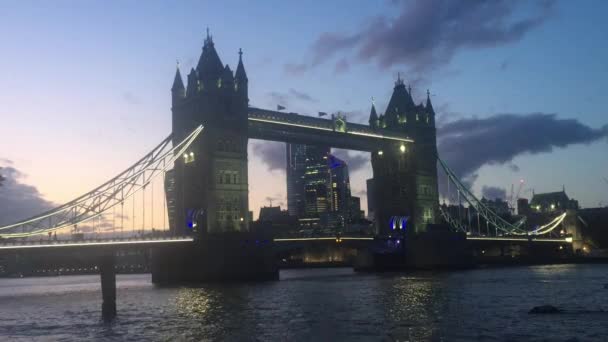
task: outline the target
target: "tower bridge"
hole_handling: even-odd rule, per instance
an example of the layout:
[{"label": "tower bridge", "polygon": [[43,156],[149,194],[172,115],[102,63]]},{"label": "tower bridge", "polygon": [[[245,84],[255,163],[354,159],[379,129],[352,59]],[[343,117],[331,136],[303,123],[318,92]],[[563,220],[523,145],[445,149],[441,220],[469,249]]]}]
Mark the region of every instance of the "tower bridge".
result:
[{"label": "tower bridge", "polygon": [[[437,156],[435,114],[428,91],[425,103],[415,104],[409,87],[398,76],[389,103],[383,114],[371,106],[368,125],[349,122],[339,114],[327,119],[250,107],[248,95],[249,82],[240,50],[235,73],[219,59],[212,37],[207,35],[198,64],[188,72],[185,84],[178,66],[171,89],[172,103],[172,134],[142,159],[122,173],[88,193],[59,207],[26,220],[0,228],[0,249],[6,252],[63,247],[96,248],[111,246],[152,246],[160,252],[155,253],[155,279],[164,282],[184,280],[270,278],[276,277],[277,269],[273,262],[272,245],[281,243],[294,244],[306,243],[306,238],[273,238],[250,230],[249,214],[248,139],[257,139],[327,146],[370,152],[373,173],[374,191],[368,194],[376,202],[375,223],[375,237],[409,234],[422,234],[443,219],[456,230],[467,230],[439,207],[437,168],[438,160],[452,187],[487,224],[495,227],[495,236],[470,236],[470,240],[486,244],[500,240],[520,243],[544,241],[540,235],[549,233],[562,223],[564,216],[530,232],[502,219],[474,196]],[[145,193],[153,184],[153,180],[161,174],[164,179],[170,230],[164,236],[153,241],[120,239],[104,241],[86,240],[62,244],[48,241],[30,242],[21,239],[65,230],[106,215],[112,210],[123,205],[137,193]],[[552,237],[544,242],[565,243],[567,239]],[[145,222],[145,210],[142,214],[142,229]],[[374,237],[361,237],[366,241],[372,241]],[[324,241],[331,241],[334,237],[323,237]],[[257,241],[271,241],[265,245]]]},{"label": "tower bridge", "polygon": [[395,84],[394,91],[384,115],[378,115],[373,104],[370,112],[369,125],[351,123],[339,115],[326,119],[249,107],[248,81],[241,50],[235,73],[219,59],[212,37],[207,35],[197,67],[189,71],[185,86],[178,67],[172,88],[172,124],[175,144],[200,124],[205,126],[205,132],[186,152],[190,157],[176,160],[173,168],[176,214],[171,225],[178,234],[185,234],[191,227],[195,235],[249,231],[247,148],[249,138],[295,143],[322,145],[370,152],[376,193],[370,195],[378,205],[375,221],[377,234],[388,233],[392,217],[408,217],[409,230],[424,232],[427,224],[437,223],[439,218],[437,185],[435,113],[428,93],[426,104],[415,105],[411,95],[400,76]]}]

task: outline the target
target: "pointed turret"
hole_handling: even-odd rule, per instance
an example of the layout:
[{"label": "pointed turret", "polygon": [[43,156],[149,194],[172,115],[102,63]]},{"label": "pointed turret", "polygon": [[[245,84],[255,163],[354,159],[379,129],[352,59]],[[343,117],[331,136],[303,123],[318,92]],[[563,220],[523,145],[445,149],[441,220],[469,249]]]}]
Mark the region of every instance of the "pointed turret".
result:
[{"label": "pointed turret", "polygon": [[248,79],[246,73],[242,60],[242,55],[243,53],[241,49],[239,49],[239,60],[238,65],[236,70],[235,79],[237,83],[247,83]]},{"label": "pointed turret", "polygon": [[379,120],[375,106],[374,100],[372,97],[372,104],[370,112],[369,123],[370,127],[376,128],[377,126],[378,128]]},{"label": "pointed turret", "polygon": [[234,87],[234,77],[232,72],[228,64],[226,64],[223,71],[221,79],[221,84],[218,84],[218,87],[229,89],[231,91],[233,91]]},{"label": "pointed turret", "polygon": [[185,90],[184,86],[180,72],[179,65],[179,63],[177,63],[176,71],[173,84],[171,89],[172,95],[172,100],[173,104],[182,99],[185,97]]},{"label": "pointed turret", "polygon": [[243,54],[242,49],[239,48],[239,59],[235,75],[235,88],[238,95],[243,102],[245,107],[248,105],[248,80],[247,76],[242,59]]},{"label": "pointed turret", "polygon": [[427,99],[426,103],[425,110],[428,116],[428,120],[427,122],[432,126],[436,125],[435,124],[435,112],[432,105],[430,98],[430,92],[427,88]]},{"label": "pointed turret", "polygon": [[187,87],[186,96],[188,97],[192,96],[198,92],[199,84],[197,72],[196,72],[193,67],[187,77]]},{"label": "pointed turret", "polygon": [[426,109],[429,114],[435,115],[435,113],[433,107],[431,103],[430,96],[430,92],[427,88],[427,94]]},{"label": "pointed turret", "polygon": [[207,28],[207,34],[199,61],[197,65],[196,70],[198,72],[199,78],[203,83],[217,82],[217,81],[221,76],[224,68],[215,48],[212,37],[209,33],[209,31]]},{"label": "pointed turret", "polygon": [[406,88],[403,81],[400,76],[400,74],[398,74],[393,93],[385,112],[385,122],[387,127],[396,127],[401,122],[406,122],[411,121],[415,118],[407,117],[405,116],[410,115],[413,113],[415,105],[410,94]]}]

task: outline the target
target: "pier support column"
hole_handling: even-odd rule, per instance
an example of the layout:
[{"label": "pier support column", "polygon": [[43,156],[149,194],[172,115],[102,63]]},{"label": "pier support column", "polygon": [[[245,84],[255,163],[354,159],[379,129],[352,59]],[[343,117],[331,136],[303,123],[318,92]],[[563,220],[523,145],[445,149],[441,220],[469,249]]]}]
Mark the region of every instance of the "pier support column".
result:
[{"label": "pier support column", "polygon": [[116,285],[115,262],[113,254],[101,256],[99,267],[101,281],[102,301],[102,316],[104,320],[112,320],[116,315]]}]

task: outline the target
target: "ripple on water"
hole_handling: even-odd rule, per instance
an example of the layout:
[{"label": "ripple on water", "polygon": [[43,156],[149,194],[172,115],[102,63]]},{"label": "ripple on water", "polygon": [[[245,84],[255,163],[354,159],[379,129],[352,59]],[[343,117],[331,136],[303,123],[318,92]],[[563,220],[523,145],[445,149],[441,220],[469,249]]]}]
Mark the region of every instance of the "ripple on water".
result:
[{"label": "ripple on water", "polygon": [[[431,272],[378,274],[356,274],[349,269],[286,270],[281,272],[281,281],[273,282],[221,285],[217,284],[193,287],[156,288],[150,284],[150,275],[127,275],[118,277],[118,318],[109,325],[101,321],[98,276],[80,276],[47,278],[0,279],[0,338],[21,341],[43,340],[63,341],[86,340],[128,341],[275,340],[386,340],[503,341],[507,340],[604,341],[607,335],[608,313],[607,291],[602,286],[608,282],[608,265],[558,265],[435,273]],[[564,315],[527,315],[529,308],[550,303],[567,311]]]}]

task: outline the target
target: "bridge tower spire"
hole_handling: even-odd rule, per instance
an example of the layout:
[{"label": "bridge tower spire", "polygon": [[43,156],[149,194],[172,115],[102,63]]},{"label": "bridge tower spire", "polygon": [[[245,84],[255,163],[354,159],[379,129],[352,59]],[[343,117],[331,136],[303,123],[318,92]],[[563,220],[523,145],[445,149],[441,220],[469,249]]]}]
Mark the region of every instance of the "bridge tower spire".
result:
[{"label": "bridge tower spire", "polygon": [[185,89],[184,85],[180,71],[179,65],[179,61],[177,61],[176,70],[176,71],[173,84],[171,89],[172,97],[172,104],[174,105],[185,97]]},{"label": "bridge tower spire", "polygon": [[248,78],[244,66],[242,59],[243,54],[242,49],[239,48],[238,55],[239,53],[239,59],[235,75],[235,85],[237,93],[241,96],[248,101]]},{"label": "bridge tower spire", "polygon": [[371,102],[372,102],[370,113],[369,122],[370,127],[376,128],[378,127],[379,119],[376,111],[375,104],[375,100],[372,96]]}]

